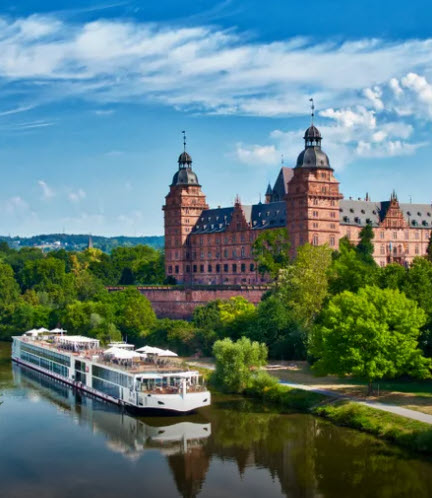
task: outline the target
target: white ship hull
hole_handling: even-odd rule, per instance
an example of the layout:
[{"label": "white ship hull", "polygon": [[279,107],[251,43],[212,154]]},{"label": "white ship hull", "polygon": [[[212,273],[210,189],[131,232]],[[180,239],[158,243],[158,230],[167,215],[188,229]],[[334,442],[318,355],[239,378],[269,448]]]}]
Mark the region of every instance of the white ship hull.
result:
[{"label": "white ship hull", "polygon": [[[210,405],[212,395],[206,390],[200,390],[196,392],[189,392],[185,389],[175,393],[141,392],[136,390],[133,386],[126,387],[117,385],[119,396],[112,396],[94,387],[92,373],[93,362],[74,357],[72,354],[62,353],[62,357],[69,358],[69,367],[63,367],[67,375],[55,372],[42,366],[35,361],[36,355],[31,354],[32,362],[28,361],[22,356],[29,357],[29,355],[21,353],[20,337],[14,339],[12,355],[12,361],[42,373],[52,378],[111,403],[119,405],[136,412],[172,413],[183,414],[192,412],[202,407]],[[84,382],[77,380],[79,371],[75,371],[74,366],[75,360],[85,365]],[[113,373],[124,374],[124,372],[117,371],[113,368],[105,369]],[[101,369],[100,364],[94,364]]]}]

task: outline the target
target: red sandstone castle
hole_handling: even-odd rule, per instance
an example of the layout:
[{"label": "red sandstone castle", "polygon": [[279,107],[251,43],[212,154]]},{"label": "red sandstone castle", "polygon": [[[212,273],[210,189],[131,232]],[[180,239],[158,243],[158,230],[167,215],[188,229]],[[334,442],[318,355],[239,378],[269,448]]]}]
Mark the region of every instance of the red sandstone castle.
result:
[{"label": "red sandstone castle", "polygon": [[373,202],[367,197],[363,200],[344,199],[326,154],[321,148],[321,134],[313,124],[304,132],[305,147],[298,157],[295,168],[282,167],[273,188],[269,185],[266,194],[265,204],[242,205],[238,198],[233,207],[210,209],[192,166],[192,157],[185,150],[178,158],[179,167],[173,178],[163,209],[165,214],[165,237],[166,275],[174,278],[178,283],[195,284],[256,284],[266,281],[258,272],[252,253],[253,242],[262,231],[283,227],[287,227],[293,249],[307,242],[314,245],[328,244],[330,248],[338,249],[339,239],[345,236],[354,243],[358,242],[359,232],[368,223],[372,225],[374,232],[374,259],[382,266],[392,261],[407,265],[416,256],[425,255],[432,226],[432,206],[425,204],[401,204],[393,192],[389,201]]}]

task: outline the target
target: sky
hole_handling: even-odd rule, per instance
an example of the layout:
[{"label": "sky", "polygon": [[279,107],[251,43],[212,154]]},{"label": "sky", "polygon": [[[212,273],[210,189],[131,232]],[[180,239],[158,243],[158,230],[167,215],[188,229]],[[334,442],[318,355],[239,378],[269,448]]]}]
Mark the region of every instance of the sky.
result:
[{"label": "sky", "polygon": [[231,206],[237,194],[244,204],[257,203],[271,181],[272,185],[282,164],[292,167],[303,147],[302,135],[310,123],[310,97],[315,101],[315,122],[323,136],[323,149],[327,152],[345,197],[364,197],[367,191],[373,201],[387,200],[394,188],[401,202],[432,203],[432,24],[432,4],[424,0],[303,1],[259,0],[108,1],[69,0],[1,0],[0,13],[0,234],[24,236],[58,232],[140,236],[163,234],[162,206],[183,148],[181,131],[186,130],[188,152],[210,206]]}]

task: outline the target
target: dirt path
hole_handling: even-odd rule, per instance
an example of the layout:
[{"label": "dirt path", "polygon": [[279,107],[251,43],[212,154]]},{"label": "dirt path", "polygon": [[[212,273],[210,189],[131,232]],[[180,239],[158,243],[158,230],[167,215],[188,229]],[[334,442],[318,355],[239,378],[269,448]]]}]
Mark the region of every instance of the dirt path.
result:
[{"label": "dirt path", "polygon": [[386,404],[374,401],[364,401],[339,393],[303,384],[281,381],[281,384],[286,385],[289,387],[300,389],[317,393],[336,398],[344,399],[356,402],[360,404],[384,411],[392,413],[400,416],[432,425],[432,416],[424,413],[394,405]]}]

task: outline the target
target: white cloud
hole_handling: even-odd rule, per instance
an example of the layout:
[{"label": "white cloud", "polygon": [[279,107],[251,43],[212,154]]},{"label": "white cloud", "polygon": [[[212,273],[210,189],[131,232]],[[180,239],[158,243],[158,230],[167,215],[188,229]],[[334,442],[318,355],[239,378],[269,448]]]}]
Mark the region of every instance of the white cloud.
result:
[{"label": "white cloud", "polygon": [[[51,16],[32,16],[13,20],[0,17],[0,80],[25,80],[27,89],[37,94],[40,100],[60,99],[71,96],[80,96],[102,103],[125,101],[146,101],[159,102],[183,109],[220,114],[242,114],[266,116],[304,114],[311,92],[321,109],[335,109],[342,100],[347,108],[371,102],[375,111],[381,111],[385,105],[382,92],[384,84],[396,95],[402,95],[401,78],[414,71],[427,78],[432,75],[432,39],[396,41],[363,39],[343,42],[315,42],[311,39],[297,38],[265,43],[252,41],[249,33],[242,33],[205,26],[189,27],[132,21],[97,20],[89,23],[73,23]],[[424,97],[428,90],[424,88],[420,92]]]},{"label": "white cloud", "polygon": [[14,214],[25,211],[29,209],[29,207],[28,203],[19,196],[13,196],[5,201],[4,208],[5,212],[8,214]]},{"label": "white cloud", "polygon": [[55,196],[55,192],[48,185],[45,181],[41,180],[39,180],[38,183],[42,191],[42,198],[43,200],[47,200]]},{"label": "white cloud", "polygon": [[245,164],[252,165],[273,165],[277,163],[280,156],[274,145],[267,145],[262,146],[258,145],[244,145],[241,143],[236,144],[236,150],[235,152],[237,159],[241,162]]},{"label": "white cloud", "polygon": [[82,200],[86,197],[86,192],[82,189],[81,188],[76,191],[72,192],[71,191],[68,195],[69,200],[76,203]]},{"label": "white cloud", "polygon": [[329,118],[335,120],[341,127],[351,128],[356,126],[360,126],[372,129],[376,129],[376,124],[375,111],[369,110],[362,106],[359,106],[354,109],[349,108],[336,110],[331,108],[323,110],[319,114],[320,116]]}]

